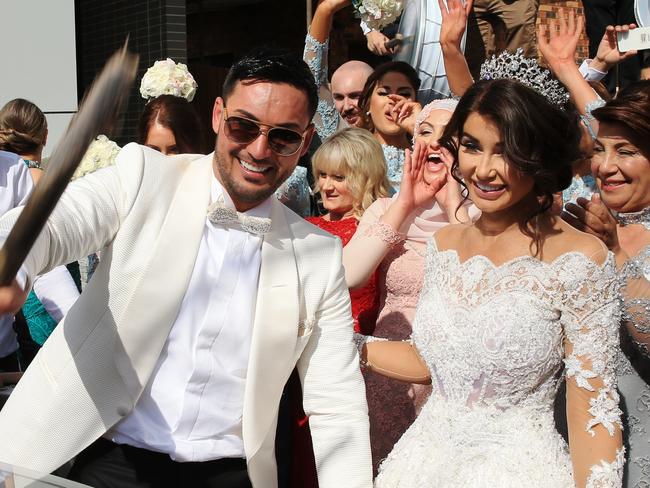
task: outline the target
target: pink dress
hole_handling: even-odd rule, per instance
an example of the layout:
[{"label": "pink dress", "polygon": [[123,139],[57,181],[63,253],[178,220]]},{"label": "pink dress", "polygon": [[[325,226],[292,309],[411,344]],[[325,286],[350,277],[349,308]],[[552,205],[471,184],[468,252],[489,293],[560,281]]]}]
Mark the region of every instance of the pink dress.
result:
[{"label": "pink dress", "polygon": [[[380,292],[380,314],[373,335],[394,340],[405,340],[410,338],[412,330],[411,326],[423,281],[424,257],[411,247],[409,241],[402,241],[391,249],[378,268],[378,281]],[[395,444],[413,422],[429,395],[432,387],[425,385],[413,385],[404,383],[370,372],[365,375],[367,396],[369,410],[371,446],[375,474],[379,465],[392,449]]]},{"label": "pink dress", "polygon": [[[383,258],[377,268],[377,284],[380,298],[379,313],[373,336],[396,340],[405,340],[410,338],[412,330],[411,326],[423,281],[426,242],[438,228],[448,224],[446,214],[437,204],[431,209],[419,211],[406,226],[397,233],[378,220],[391,204],[392,199],[384,198],[378,200],[365,211],[355,236],[344,251],[344,262],[348,284],[360,270],[362,261],[368,261],[368,255],[374,251],[383,252]],[[413,422],[431,392],[431,386],[402,383],[368,371],[365,375],[370,424],[370,432],[373,466],[376,474],[379,465],[392,449],[394,445]]]}]

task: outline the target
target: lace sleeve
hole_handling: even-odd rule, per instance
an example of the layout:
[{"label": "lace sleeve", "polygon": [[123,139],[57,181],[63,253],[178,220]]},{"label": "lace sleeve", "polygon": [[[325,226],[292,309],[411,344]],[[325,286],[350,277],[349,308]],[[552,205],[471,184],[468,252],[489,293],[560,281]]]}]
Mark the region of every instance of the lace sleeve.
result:
[{"label": "lace sleeve", "polygon": [[276,190],[275,194],[279,201],[296,213],[302,217],[307,217],[310,213],[310,194],[311,194],[307,180],[307,172],[306,168],[297,165],[291,176]]},{"label": "lace sleeve", "polygon": [[308,33],[305,40],[305,46],[303,58],[309,67],[313,75],[317,85],[319,97],[317,112],[313,120],[317,132],[319,137],[323,141],[340,129],[345,127],[347,124],[339,115],[334,104],[334,100],[329,86],[327,69],[328,61],[328,39],[323,44],[317,40]]},{"label": "lace sleeve", "polygon": [[393,229],[379,220],[390,205],[391,201],[389,198],[380,198],[367,208],[362,217],[356,232],[348,244],[343,249],[343,266],[345,270],[345,280],[351,289],[356,289],[364,286],[396,242],[403,238]]},{"label": "lace sleeve", "polygon": [[346,281],[350,288],[355,289],[365,285],[391,248],[398,242],[402,240],[402,236],[391,227],[379,220],[390,204],[391,200],[382,198],[376,201],[364,212],[356,232],[348,244],[343,249],[343,264],[345,269]]},{"label": "lace sleeve", "polygon": [[623,307],[622,311],[623,319],[629,333],[641,352],[646,356],[650,356],[649,346],[650,342],[650,245],[637,255],[626,262],[621,269],[621,293],[623,300]]},{"label": "lace sleeve", "polygon": [[595,110],[605,105],[606,102],[600,97],[586,104],[583,115],[580,115],[581,120],[589,132],[592,139],[596,139],[596,134],[597,130],[594,126],[595,118],[592,113]]},{"label": "lace sleeve", "polygon": [[562,292],[561,319],[565,331],[567,391],[567,416],[569,428],[569,436],[576,486],[591,488],[612,488],[621,486],[624,460],[621,431],[621,413],[616,385],[615,362],[619,345],[620,306],[618,282],[613,254],[609,253],[603,265],[599,266],[590,260],[582,266],[573,267],[564,283]]}]

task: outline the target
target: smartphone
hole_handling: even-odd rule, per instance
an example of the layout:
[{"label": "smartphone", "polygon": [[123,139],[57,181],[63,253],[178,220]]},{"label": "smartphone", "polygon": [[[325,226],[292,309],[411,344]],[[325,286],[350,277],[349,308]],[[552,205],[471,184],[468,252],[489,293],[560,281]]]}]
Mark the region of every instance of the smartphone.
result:
[{"label": "smartphone", "polygon": [[618,48],[620,52],[624,52],[632,50],[639,50],[650,49],[650,27],[644,27],[640,28],[632,29],[624,33],[617,33],[617,38]]}]

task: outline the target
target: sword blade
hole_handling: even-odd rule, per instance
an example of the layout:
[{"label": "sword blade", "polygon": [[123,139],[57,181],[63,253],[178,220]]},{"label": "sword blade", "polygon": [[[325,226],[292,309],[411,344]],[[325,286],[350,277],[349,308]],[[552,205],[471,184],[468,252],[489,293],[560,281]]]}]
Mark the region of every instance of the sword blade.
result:
[{"label": "sword blade", "polygon": [[36,186],[0,251],[0,286],[5,286],[10,284],[29,252],[91,143],[102,130],[113,125],[128,94],[137,71],[138,56],[127,52],[126,45],[113,55],[95,81],[49,161],[47,169]]}]

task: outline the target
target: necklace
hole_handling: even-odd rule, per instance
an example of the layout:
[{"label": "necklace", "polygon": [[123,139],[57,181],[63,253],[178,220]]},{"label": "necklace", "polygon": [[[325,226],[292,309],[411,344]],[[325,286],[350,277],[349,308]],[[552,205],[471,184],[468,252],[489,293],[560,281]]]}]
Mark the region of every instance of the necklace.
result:
[{"label": "necklace", "polygon": [[650,230],[650,207],[648,207],[638,212],[620,213],[617,214],[617,219],[621,226],[624,226],[636,224],[642,225],[648,230]]}]

